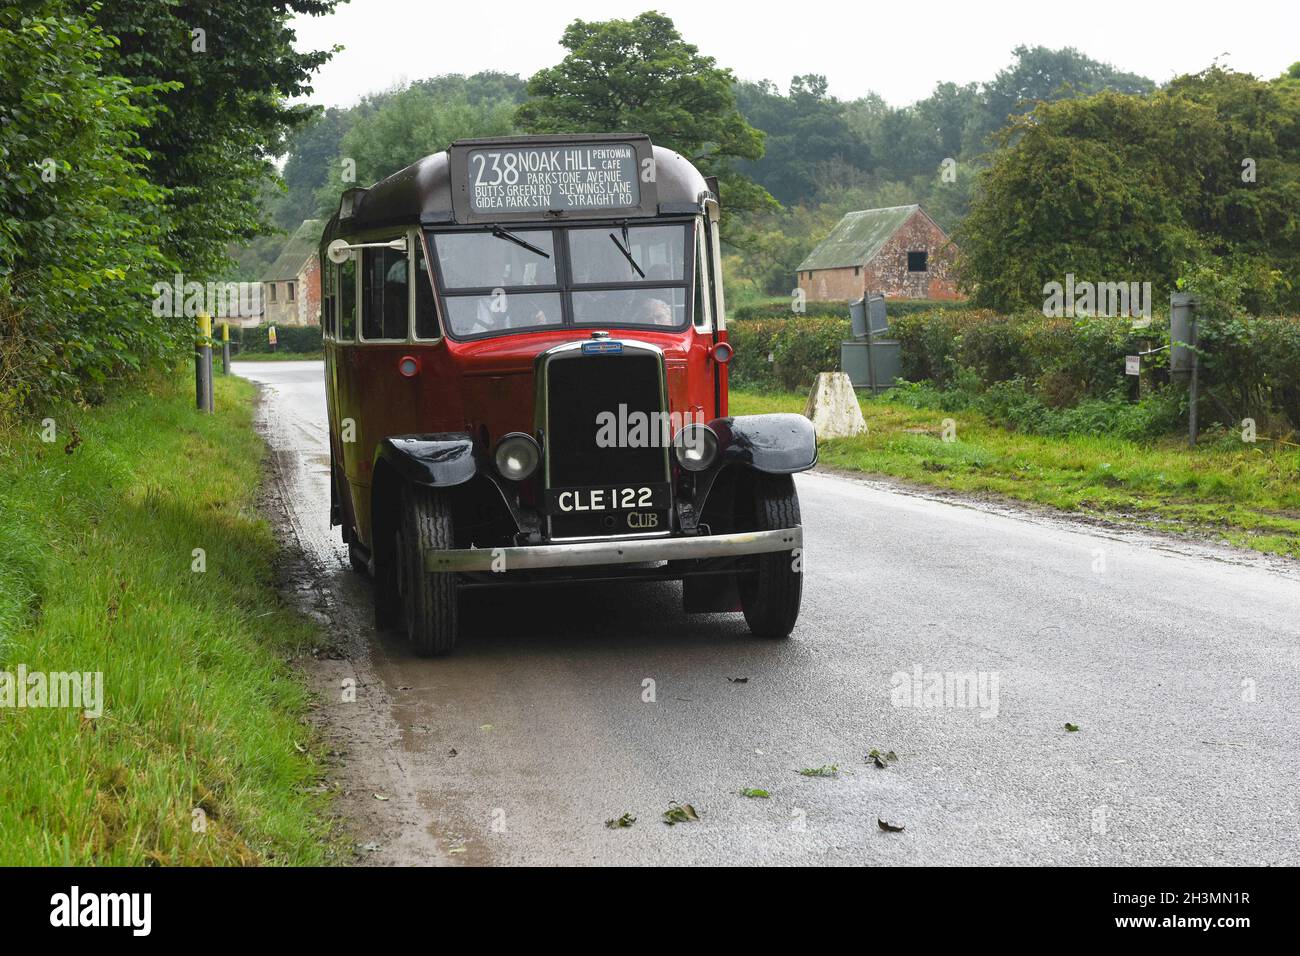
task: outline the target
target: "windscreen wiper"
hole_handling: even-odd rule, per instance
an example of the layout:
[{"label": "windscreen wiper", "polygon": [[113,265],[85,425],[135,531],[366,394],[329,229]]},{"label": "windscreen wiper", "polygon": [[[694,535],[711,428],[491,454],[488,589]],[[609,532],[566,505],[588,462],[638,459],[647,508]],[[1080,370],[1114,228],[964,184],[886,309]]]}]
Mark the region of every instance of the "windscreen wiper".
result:
[{"label": "windscreen wiper", "polygon": [[627,224],[622,225],[622,243],[615,233],[610,232],[609,237],[636,272],[640,278],[645,279],[646,277],[645,273],[636,261],[630,250],[629,234]]},{"label": "windscreen wiper", "polygon": [[491,230],[491,234],[496,237],[510,241],[544,258],[551,258],[550,254],[498,225],[494,225]]}]

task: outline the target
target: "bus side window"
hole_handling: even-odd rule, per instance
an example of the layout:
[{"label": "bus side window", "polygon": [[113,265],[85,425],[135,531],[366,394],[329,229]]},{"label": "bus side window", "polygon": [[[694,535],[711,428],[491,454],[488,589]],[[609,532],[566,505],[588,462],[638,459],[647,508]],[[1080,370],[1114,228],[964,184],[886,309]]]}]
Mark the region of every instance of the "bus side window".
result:
[{"label": "bus side window", "polygon": [[694,324],[697,328],[706,329],[710,327],[712,318],[710,305],[709,282],[709,268],[704,229],[698,225],[695,230],[696,262],[694,289]]},{"label": "bus side window", "polygon": [[420,339],[436,339],[439,334],[438,323],[432,289],[432,281],[424,251],[424,242],[417,237],[415,241],[416,252],[415,285],[415,338]]},{"label": "bus side window", "polygon": [[405,252],[383,248],[363,249],[363,295],[362,338],[367,340],[384,339],[406,340],[408,316],[408,262]]},{"label": "bus side window", "polygon": [[336,303],[336,268],[332,263],[324,266],[323,275],[324,291],[322,297],[320,320],[323,338],[332,340],[334,333],[334,311]]},{"label": "bus side window", "polygon": [[339,317],[337,334],[340,341],[349,342],[355,341],[356,335],[356,262],[355,255],[338,267],[338,279]]}]

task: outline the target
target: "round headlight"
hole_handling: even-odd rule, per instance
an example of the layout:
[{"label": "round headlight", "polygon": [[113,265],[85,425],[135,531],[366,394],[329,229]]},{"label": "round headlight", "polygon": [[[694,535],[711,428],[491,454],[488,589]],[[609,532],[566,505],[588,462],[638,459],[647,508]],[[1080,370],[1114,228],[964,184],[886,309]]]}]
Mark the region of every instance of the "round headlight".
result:
[{"label": "round headlight", "polygon": [[674,438],[674,453],[679,465],[689,471],[701,471],[710,467],[718,457],[719,444],[717,434],[707,425],[695,423],[684,426]]},{"label": "round headlight", "polygon": [[535,472],[540,462],[541,454],[539,445],[529,434],[515,432],[508,434],[498,442],[494,456],[496,467],[502,476],[513,481],[519,481],[527,478]]}]

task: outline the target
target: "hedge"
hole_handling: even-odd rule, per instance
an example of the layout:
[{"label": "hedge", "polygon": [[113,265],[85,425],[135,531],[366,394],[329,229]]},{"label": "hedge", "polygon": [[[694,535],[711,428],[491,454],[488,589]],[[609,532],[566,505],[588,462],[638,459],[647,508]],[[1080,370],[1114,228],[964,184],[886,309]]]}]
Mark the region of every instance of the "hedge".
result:
[{"label": "hedge", "polygon": [[[942,388],[975,385],[981,388],[1016,379],[1032,381],[1043,390],[1047,404],[1057,407],[1071,406],[1083,398],[1103,398],[1125,385],[1124,356],[1168,344],[1168,328],[1154,321],[1149,329],[1134,330],[1130,319],[1104,317],[1076,319],[1043,317],[1040,313],[1001,315],[986,311],[955,313],[941,312],[903,317],[891,323],[894,336],[900,341],[902,376],[909,381],[929,381]],[[1146,360],[1158,366],[1167,365],[1167,352],[1158,352]]]},{"label": "hedge", "polygon": [[[1157,387],[1168,381],[1168,321],[1157,316],[1147,329],[1135,329],[1127,317],[1047,318],[1036,312],[1007,315],[964,307],[895,315],[891,303],[891,335],[900,342],[902,377],[911,382],[930,382],[936,389],[983,393],[995,388],[1001,402],[1009,399],[1008,382],[1049,409],[1063,409],[1112,398],[1128,390],[1124,356],[1154,349],[1143,361]],[[1201,321],[1203,418],[1235,423],[1246,417],[1282,417],[1291,428],[1300,429],[1300,316],[1218,319],[1207,317]],[[728,325],[728,335],[736,351],[729,376],[736,388],[801,391],[810,387],[817,373],[839,368],[839,344],[851,334],[846,316],[806,315],[793,318],[753,318]]]},{"label": "hedge", "polygon": [[[791,299],[784,298],[743,305],[729,310],[729,321],[749,321],[759,319],[788,319],[797,315],[810,318],[827,317],[846,318],[848,314],[848,302],[844,300],[834,301],[811,301],[806,303],[802,313],[794,313]],[[930,312],[941,309],[952,312],[974,310],[974,306],[967,302],[911,299],[891,299],[886,301],[888,314],[894,317]]]},{"label": "hedge", "polygon": [[[277,325],[277,351],[296,353],[310,353],[323,351],[321,327],[316,325],[302,326]],[[260,325],[241,329],[231,328],[232,342],[239,342],[239,351],[269,353],[268,326]]]},{"label": "hedge", "polygon": [[728,339],[736,351],[729,373],[729,383],[735,387],[758,390],[779,390],[798,391],[810,388],[818,372],[839,369],[839,343],[850,336],[850,328],[848,318],[825,316],[801,316],[791,319],[753,319],[728,325]]}]

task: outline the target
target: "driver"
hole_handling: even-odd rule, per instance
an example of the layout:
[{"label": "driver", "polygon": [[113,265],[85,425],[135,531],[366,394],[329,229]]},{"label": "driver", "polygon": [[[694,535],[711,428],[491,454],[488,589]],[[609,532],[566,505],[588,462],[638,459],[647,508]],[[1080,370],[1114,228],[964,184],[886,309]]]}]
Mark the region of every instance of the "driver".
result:
[{"label": "driver", "polygon": [[[638,295],[642,297],[636,312],[635,321],[640,324],[663,326],[673,326],[677,324],[672,306],[662,295],[671,295],[671,290],[641,290]],[[672,278],[670,269],[665,263],[649,267],[646,272],[646,281],[667,281]]]}]

